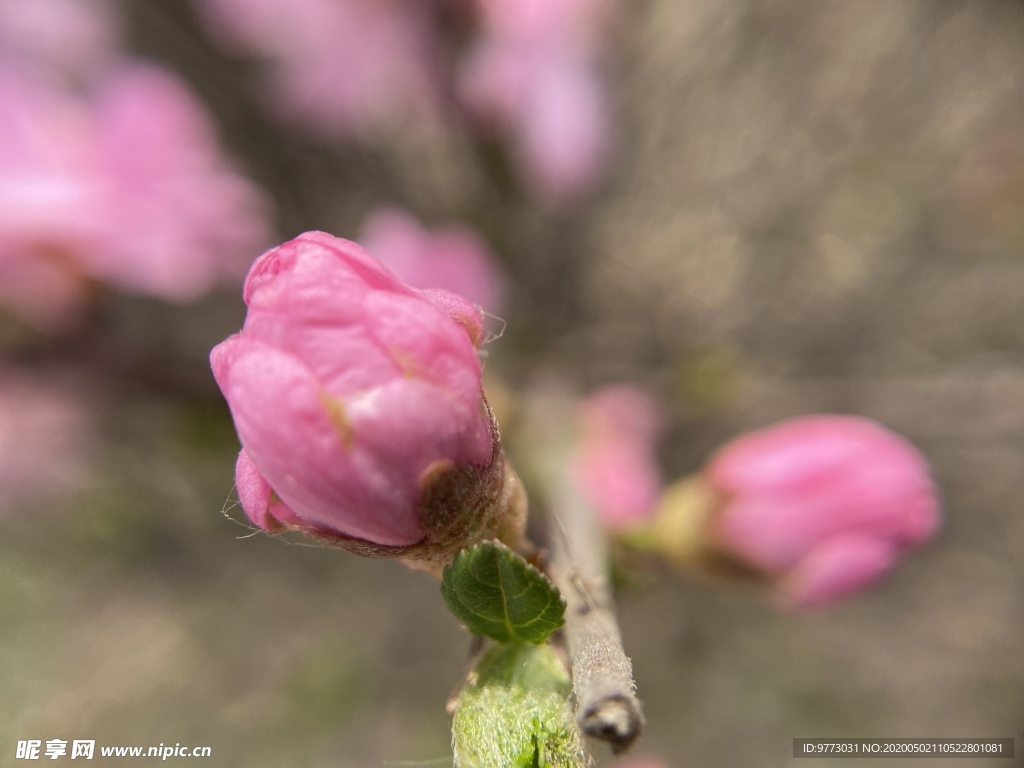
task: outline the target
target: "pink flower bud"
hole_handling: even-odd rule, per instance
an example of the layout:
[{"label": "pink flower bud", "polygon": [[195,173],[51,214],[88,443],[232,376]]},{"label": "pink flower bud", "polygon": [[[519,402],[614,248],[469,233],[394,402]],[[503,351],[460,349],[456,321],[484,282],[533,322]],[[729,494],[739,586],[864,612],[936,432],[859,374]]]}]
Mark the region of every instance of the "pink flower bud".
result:
[{"label": "pink flower bud", "polygon": [[868,586],[892,568],[905,551],[931,537],[939,524],[937,492],[924,457],[903,438],[866,419],[851,416],[825,415],[792,419],[741,437],[724,446],[712,459],[702,475],[713,496],[707,534],[714,551],[776,581],[784,601],[794,607],[809,607],[832,602]]},{"label": "pink flower bud", "polygon": [[595,513],[609,528],[624,529],[645,520],[653,513],[661,487],[661,474],[653,448],[658,431],[659,409],[650,396],[635,387],[614,386],[602,389],[588,397],[580,406],[581,435],[570,461],[570,470],[574,482]]},{"label": "pink flower bud", "polygon": [[239,458],[236,480],[243,507],[254,524],[271,531],[292,527],[363,554],[442,560],[457,549],[494,532],[511,506],[510,471],[501,455],[497,426],[483,397],[476,344],[483,333],[479,312],[460,297],[440,292],[420,292],[407,286],[356,243],[311,231],[262,255],[250,269],[243,294],[249,309],[243,329],[211,352],[213,372],[230,406],[244,450]]}]

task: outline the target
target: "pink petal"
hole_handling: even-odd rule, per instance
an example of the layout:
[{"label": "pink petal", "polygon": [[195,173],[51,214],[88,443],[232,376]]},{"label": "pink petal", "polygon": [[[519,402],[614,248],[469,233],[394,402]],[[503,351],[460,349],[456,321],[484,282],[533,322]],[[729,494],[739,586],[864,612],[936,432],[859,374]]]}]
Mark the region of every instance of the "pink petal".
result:
[{"label": "pink petal", "polygon": [[249,520],[262,529],[274,532],[282,529],[281,522],[302,526],[303,521],[282,502],[276,499],[268,482],[259,472],[244,449],[240,452],[236,465],[236,488],[240,502]]},{"label": "pink petal", "polygon": [[417,542],[424,536],[415,514],[415,478],[397,486],[392,478],[384,475],[365,451],[349,441],[328,414],[326,395],[308,369],[292,356],[256,341],[236,336],[216,347],[212,356],[214,371],[231,407],[239,437],[252,460],[286,505],[299,512],[306,523],[387,545],[403,545]]},{"label": "pink petal", "polygon": [[882,541],[866,537],[848,536],[828,541],[817,547],[788,575],[780,586],[781,597],[788,606],[795,609],[813,608],[837,601],[865,588],[878,580],[895,565],[897,556],[893,548]]}]

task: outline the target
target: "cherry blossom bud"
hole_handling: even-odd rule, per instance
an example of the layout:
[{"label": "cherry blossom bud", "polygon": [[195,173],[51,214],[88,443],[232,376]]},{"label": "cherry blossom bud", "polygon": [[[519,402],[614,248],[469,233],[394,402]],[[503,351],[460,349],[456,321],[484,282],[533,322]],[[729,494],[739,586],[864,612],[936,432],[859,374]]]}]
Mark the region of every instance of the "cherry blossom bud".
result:
[{"label": "cherry blossom bud", "polygon": [[925,459],[909,442],[872,421],[854,416],[822,415],[795,418],[740,437],[719,450],[696,481],[683,481],[665,495],[655,527],[673,543],[668,546],[679,559],[742,569],[772,583],[783,602],[793,608],[806,608],[832,603],[867,587],[891,570],[908,550],[933,536],[940,522],[937,492]]},{"label": "cherry blossom bud", "polygon": [[357,244],[314,231],[266,252],[255,262],[245,282],[244,297],[249,309],[243,329],[211,352],[213,372],[230,406],[243,447],[236,470],[237,492],[248,517],[267,531],[294,528],[361,554],[443,562],[459,549],[484,538],[517,536],[524,512],[517,479],[502,455],[497,425],[483,396],[477,346],[483,333],[479,311],[457,295],[411,289]]},{"label": "cherry blossom bud", "polygon": [[570,471],[575,484],[594,512],[609,528],[624,529],[643,521],[653,514],[661,486],[661,477],[654,446],[658,431],[659,411],[656,403],[644,392],[632,386],[611,386],[595,392],[582,403],[579,409],[581,427],[579,440],[570,460]]}]

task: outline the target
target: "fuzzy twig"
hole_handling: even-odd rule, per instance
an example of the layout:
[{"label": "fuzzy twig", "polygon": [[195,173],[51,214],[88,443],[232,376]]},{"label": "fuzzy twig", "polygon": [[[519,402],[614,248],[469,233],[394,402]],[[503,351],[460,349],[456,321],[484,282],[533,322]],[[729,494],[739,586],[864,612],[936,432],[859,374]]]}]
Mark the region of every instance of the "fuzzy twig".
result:
[{"label": "fuzzy twig", "polygon": [[551,573],[567,602],[566,622],[564,631],[572,668],[573,686],[580,728],[589,736],[609,742],[615,754],[625,751],[639,735],[645,723],[640,702],[636,695],[631,662],[624,651],[608,580],[608,535],[567,479],[561,483],[553,500],[562,530],[553,532],[551,543]]}]

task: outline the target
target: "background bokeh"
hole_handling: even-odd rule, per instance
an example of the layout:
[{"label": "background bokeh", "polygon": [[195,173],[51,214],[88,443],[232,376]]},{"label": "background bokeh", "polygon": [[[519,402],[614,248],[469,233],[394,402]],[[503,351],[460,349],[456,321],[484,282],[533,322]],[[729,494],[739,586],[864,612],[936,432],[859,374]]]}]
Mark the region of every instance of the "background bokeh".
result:
[{"label": "background bokeh", "polygon": [[[909,436],[933,461],[946,522],[940,537],[876,591],[845,606],[810,616],[782,616],[758,593],[730,585],[687,582],[657,567],[632,575],[619,593],[620,618],[650,725],[636,751],[660,756],[673,767],[790,765],[793,736],[1014,737],[1024,751],[1024,144],[1024,5],[1018,2],[646,0],[621,4],[604,30],[602,57],[612,136],[603,180],[569,203],[554,206],[517,179],[511,154],[458,119],[407,120],[369,138],[304,132],[267,112],[259,57],[222,46],[192,3],[136,0],[123,4],[125,46],[182,74],[214,117],[221,143],[273,202],[272,243],[313,228],[355,238],[372,209],[400,204],[431,225],[459,221],[477,227],[499,256],[505,276],[504,335],[488,346],[487,373],[507,401],[508,430],[516,431],[516,398],[555,376],[582,391],[608,382],[636,381],[664,400],[668,422],[659,454],[668,479],[694,471],[716,446],[741,431],[804,412],[850,412],[872,417]],[[241,326],[240,280],[185,306],[114,291],[71,333],[38,336],[4,328],[2,353],[10,382],[0,409],[0,520],[0,749],[8,765],[20,739],[96,739],[99,744],[209,744],[217,767],[443,765],[451,756],[445,701],[464,670],[468,638],[442,606],[436,583],[401,566],[251,533],[231,493],[237,438],[207,364],[208,349]],[[445,63],[466,40],[458,8],[430,21],[449,30]]]}]

